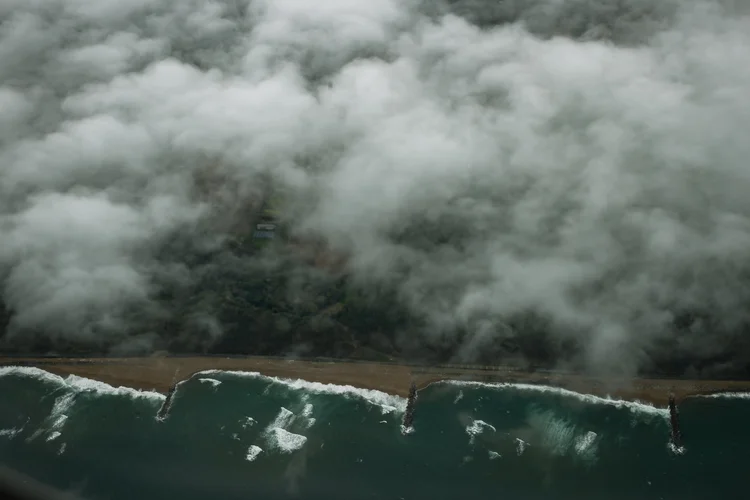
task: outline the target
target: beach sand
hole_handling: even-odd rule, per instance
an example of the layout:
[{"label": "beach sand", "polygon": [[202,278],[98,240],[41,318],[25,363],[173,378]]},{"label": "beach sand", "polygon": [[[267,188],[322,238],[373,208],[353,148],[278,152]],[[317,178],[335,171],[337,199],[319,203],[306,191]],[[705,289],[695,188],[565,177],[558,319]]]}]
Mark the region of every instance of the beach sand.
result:
[{"label": "beach sand", "polygon": [[661,407],[666,406],[669,394],[673,393],[678,400],[693,395],[727,392],[750,392],[750,381],[727,381],[668,379],[604,379],[564,373],[532,373],[505,367],[442,366],[416,366],[370,362],[287,360],[278,358],[197,356],[191,357],[153,357],[130,358],[0,358],[0,366],[17,365],[37,367],[62,376],[75,375],[104,382],[116,387],[121,386],[167,393],[174,384],[199,372],[213,370],[256,372],[269,376],[372,389],[406,397],[412,380],[420,389],[432,383],[447,380],[477,381],[481,382],[537,384],[568,389],[579,393],[625,400],[648,402]]}]

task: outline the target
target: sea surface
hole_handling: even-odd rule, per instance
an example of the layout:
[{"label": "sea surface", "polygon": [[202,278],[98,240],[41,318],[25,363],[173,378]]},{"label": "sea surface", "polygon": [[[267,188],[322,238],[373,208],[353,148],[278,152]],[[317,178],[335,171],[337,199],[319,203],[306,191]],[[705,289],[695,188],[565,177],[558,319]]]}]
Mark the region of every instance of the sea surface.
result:
[{"label": "sea surface", "polygon": [[87,499],[395,499],[681,499],[748,498],[750,453],[750,399],[743,395],[687,399],[679,406],[684,448],[671,446],[668,409],[587,396],[552,388],[471,383],[439,383],[419,392],[412,433],[403,434],[402,424],[406,400],[376,391],[271,378],[252,373],[204,372],[179,385],[165,418],[156,418],[166,396],[112,386],[73,376],[62,378],[35,368],[0,368],[0,463]]}]

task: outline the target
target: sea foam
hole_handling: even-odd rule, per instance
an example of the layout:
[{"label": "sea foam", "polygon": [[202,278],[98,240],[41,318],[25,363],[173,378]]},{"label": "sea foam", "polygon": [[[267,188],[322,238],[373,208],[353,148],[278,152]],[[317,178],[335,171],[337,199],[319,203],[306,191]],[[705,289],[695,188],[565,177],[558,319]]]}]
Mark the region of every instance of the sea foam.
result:
[{"label": "sea foam", "polygon": [[581,455],[585,455],[591,451],[592,449],[597,437],[596,433],[592,431],[589,431],[585,434],[577,437],[575,441],[575,451]]},{"label": "sea foam", "polygon": [[102,382],[74,375],[69,375],[63,382],[70,387],[78,390],[81,392],[93,392],[102,395],[111,395],[126,396],[134,398],[142,398],[161,402],[165,399],[164,395],[154,391],[145,391],[122,386],[116,387],[110,385]]},{"label": "sea foam", "polygon": [[281,407],[279,413],[271,423],[269,424],[268,429],[277,428],[285,428],[289,426],[293,421],[295,417],[294,413],[287,409],[288,408]]},{"label": "sea foam", "polygon": [[722,393],[717,393],[706,395],[699,395],[695,397],[718,399],[750,399],[750,392],[720,392]]},{"label": "sea foam", "polygon": [[684,455],[687,449],[683,446],[678,446],[674,444],[674,443],[670,441],[667,445],[668,448],[670,452],[676,455]]},{"label": "sea foam", "polygon": [[251,462],[254,461],[263,450],[259,446],[255,445],[251,445],[248,449],[247,453],[246,454],[246,460]]},{"label": "sea foam", "polygon": [[283,453],[289,453],[301,449],[307,441],[307,437],[293,433],[281,428],[273,428],[268,434],[268,441],[272,448],[280,450]]},{"label": "sea foam", "polygon": [[205,384],[209,384],[213,387],[215,388],[222,383],[221,382],[221,381],[215,379],[209,378],[200,378],[197,380],[201,383]]},{"label": "sea foam", "polygon": [[23,428],[10,428],[8,429],[0,429],[0,437],[6,437],[10,439],[11,439],[17,435],[22,429]]},{"label": "sea foam", "polygon": [[506,389],[538,392],[557,395],[576,399],[589,404],[600,404],[613,406],[619,409],[627,409],[632,412],[659,416],[665,418],[669,418],[669,412],[667,408],[658,408],[648,403],[637,401],[630,401],[620,400],[608,397],[602,397],[589,394],[582,394],[566,389],[544,385],[517,383],[490,383],[471,381],[445,380],[438,383],[460,386],[471,386],[498,389]]},{"label": "sea foam", "polygon": [[516,451],[518,456],[522,455],[526,449],[528,445],[528,443],[523,440],[519,438],[516,438]]},{"label": "sea foam", "polygon": [[78,393],[88,393],[92,392],[102,395],[115,395],[146,399],[158,401],[163,401],[166,397],[158,392],[150,391],[144,391],[127,387],[115,387],[102,382],[74,375],[70,375],[64,378],[36,367],[18,366],[6,366],[0,368],[0,377],[4,376],[17,375],[30,377],[62,387],[67,387]]},{"label": "sea foam", "polygon": [[281,451],[283,453],[290,453],[301,448],[308,439],[304,436],[287,430],[292,427],[306,429],[314,425],[315,419],[311,418],[312,410],[312,405],[307,404],[299,415],[296,415],[285,407],[281,407],[279,412],[272,422],[267,426],[263,433],[270,449]]},{"label": "sea foam", "polygon": [[59,376],[35,367],[23,366],[4,366],[0,368],[0,377],[14,375],[32,377],[45,382],[57,384],[63,383],[63,378]]},{"label": "sea foam", "polygon": [[69,393],[61,396],[56,399],[48,419],[52,420],[52,429],[61,429],[68,417],[68,413],[72,407],[75,399],[75,394]]},{"label": "sea foam", "polygon": [[314,408],[312,404],[307,403],[304,407],[302,413],[302,415],[306,417],[310,417],[312,416],[313,408]]},{"label": "sea foam", "polygon": [[281,378],[263,375],[258,372],[207,370],[195,375],[219,375],[224,374],[234,376],[251,378],[280,384],[292,389],[314,394],[329,395],[340,395],[346,397],[356,397],[380,408],[383,415],[394,411],[403,413],[406,408],[406,398],[388,394],[378,390],[357,388],[350,385],[340,385],[306,381],[301,379],[293,379]]},{"label": "sea foam", "polygon": [[473,420],[473,422],[465,427],[465,432],[470,436],[469,443],[473,444],[476,436],[482,434],[487,430],[491,430],[492,432],[496,432],[496,428],[490,424],[487,423],[481,420]]}]

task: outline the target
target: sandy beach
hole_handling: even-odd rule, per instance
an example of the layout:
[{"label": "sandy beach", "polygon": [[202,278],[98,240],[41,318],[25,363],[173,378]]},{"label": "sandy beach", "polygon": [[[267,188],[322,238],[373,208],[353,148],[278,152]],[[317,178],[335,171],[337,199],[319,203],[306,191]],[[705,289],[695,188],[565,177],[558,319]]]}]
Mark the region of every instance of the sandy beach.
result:
[{"label": "sandy beach", "polygon": [[416,366],[368,362],[287,360],[277,358],[196,356],[190,357],[86,358],[0,358],[0,366],[17,365],[38,367],[55,374],[66,376],[71,374],[96,380],[112,385],[167,393],[172,385],[205,370],[219,370],[257,372],[268,376],[373,389],[405,397],[412,381],[421,389],[432,383],[447,380],[536,384],[564,388],[580,393],[626,400],[637,400],[665,407],[669,393],[674,393],[678,400],[689,396],[726,392],[750,392],[750,381],[728,381],[665,379],[599,379],[576,374],[528,372],[510,368],[461,366]]}]

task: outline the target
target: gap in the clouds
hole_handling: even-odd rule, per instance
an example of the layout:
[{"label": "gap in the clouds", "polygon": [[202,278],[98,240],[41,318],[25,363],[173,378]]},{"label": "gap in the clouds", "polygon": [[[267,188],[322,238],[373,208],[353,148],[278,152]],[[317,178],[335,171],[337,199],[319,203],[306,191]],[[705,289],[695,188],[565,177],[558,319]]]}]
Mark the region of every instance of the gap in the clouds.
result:
[{"label": "gap in the clouds", "polygon": [[631,0],[513,0],[502,1],[482,0],[422,0],[422,10],[434,19],[450,14],[458,16],[483,29],[491,29],[514,23],[521,23],[533,34],[545,39],[558,36],[587,41],[596,40],[625,45],[635,45],[644,43],[661,28],[672,21],[676,14],[678,5],[675,1]]}]

